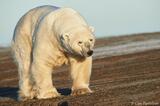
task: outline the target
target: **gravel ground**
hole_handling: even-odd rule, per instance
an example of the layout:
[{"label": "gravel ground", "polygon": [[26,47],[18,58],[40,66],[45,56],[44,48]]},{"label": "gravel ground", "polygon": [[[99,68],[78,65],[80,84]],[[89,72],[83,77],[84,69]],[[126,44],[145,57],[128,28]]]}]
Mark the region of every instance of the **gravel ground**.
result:
[{"label": "gravel ground", "polygon": [[64,106],[147,106],[160,106],[160,45],[160,33],[150,33],[146,34],[142,34],[130,36],[117,37],[101,39],[98,39],[96,43],[95,52],[93,62],[92,74],[90,86],[94,93],[77,96],[70,96],[71,91],[70,86],[71,88],[71,81],[68,69],[64,66],[58,69],[53,74],[54,83],[59,92],[63,95],[62,97],[50,99],[40,100],[31,100],[23,102],[18,102],[17,100],[18,80],[17,69],[11,57],[10,48],[0,49],[0,105],[3,106]]}]

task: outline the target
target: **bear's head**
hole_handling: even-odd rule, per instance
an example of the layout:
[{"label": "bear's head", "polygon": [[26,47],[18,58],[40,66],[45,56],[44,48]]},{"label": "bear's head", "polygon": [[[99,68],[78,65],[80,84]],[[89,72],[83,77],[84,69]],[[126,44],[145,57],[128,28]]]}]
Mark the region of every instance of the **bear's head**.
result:
[{"label": "bear's head", "polygon": [[62,34],[61,35],[61,41],[64,48],[67,52],[73,54],[84,57],[88,57],[92,55],[93,53],[93,49],[95,41],[95,38],[93,34],[94,30],[94,28],[92,27],[83,27],[79,28],[74,28],[71,30],[69,30],[69,31]]}]

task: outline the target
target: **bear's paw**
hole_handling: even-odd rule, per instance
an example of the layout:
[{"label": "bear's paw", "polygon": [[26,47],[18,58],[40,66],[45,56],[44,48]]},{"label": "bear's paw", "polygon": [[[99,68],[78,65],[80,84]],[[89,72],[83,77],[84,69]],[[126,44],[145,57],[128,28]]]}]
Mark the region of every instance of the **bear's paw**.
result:
[{"label": "bear's paw", "polygon": [[72,91],[71,95],[76,96],[76,95],[80,95],[89,93],[93,93],[92,92],[89,88],[82,88],[80,89],[76,89]]}]

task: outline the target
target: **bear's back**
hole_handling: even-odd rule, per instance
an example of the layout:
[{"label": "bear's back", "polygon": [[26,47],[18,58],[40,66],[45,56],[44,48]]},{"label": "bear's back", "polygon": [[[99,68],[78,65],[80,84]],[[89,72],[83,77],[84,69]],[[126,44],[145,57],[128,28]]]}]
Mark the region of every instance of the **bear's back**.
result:
[{"label": "bear's back", "polygon": [[25,14],[24,14],[18,22],[15,29],[13,39],[14,41],[15,37],[17,37],[23,35],[24,37],[24,34],[19,34],[24,31],[25,31],[26,35],[25,33],[25,36],[28,36],[32,38],[33,35],[36,27],[37,27],[39,23],[45,16],[51,12],[56,10],[60,8],[58,7],[53,6],[45,5],[47,6],[42,6],[34,8],[30,10]]}]

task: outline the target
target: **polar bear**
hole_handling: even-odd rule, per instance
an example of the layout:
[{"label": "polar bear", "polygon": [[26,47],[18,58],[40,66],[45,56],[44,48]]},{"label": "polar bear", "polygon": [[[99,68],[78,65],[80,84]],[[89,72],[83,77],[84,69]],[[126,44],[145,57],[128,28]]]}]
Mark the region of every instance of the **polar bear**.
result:
[{"label": "polar bear", "polygon": [[74,10],[70,8],[62,8],[51,6],[43,6],[32,9],[28,12],[21,18],[17,24],[15,29],[14,34],[12,41],[12,47],[14,55],[16,61],[18,66],[19,78],[19,100],[25,100],[35,98],[41,99],[57,97],[61,95],[56,90],[52,83],[52,73],[56,68],[66,64],[70,65],[70,69],[71,77],[73,81],[72,90],[72,95],[78,95],[92,92],[89,87],[89,82],[91,74],[92,60],[93,48],[95,41],[94,33],[94,29],[87,24],[84,19],[79,13]]}]

